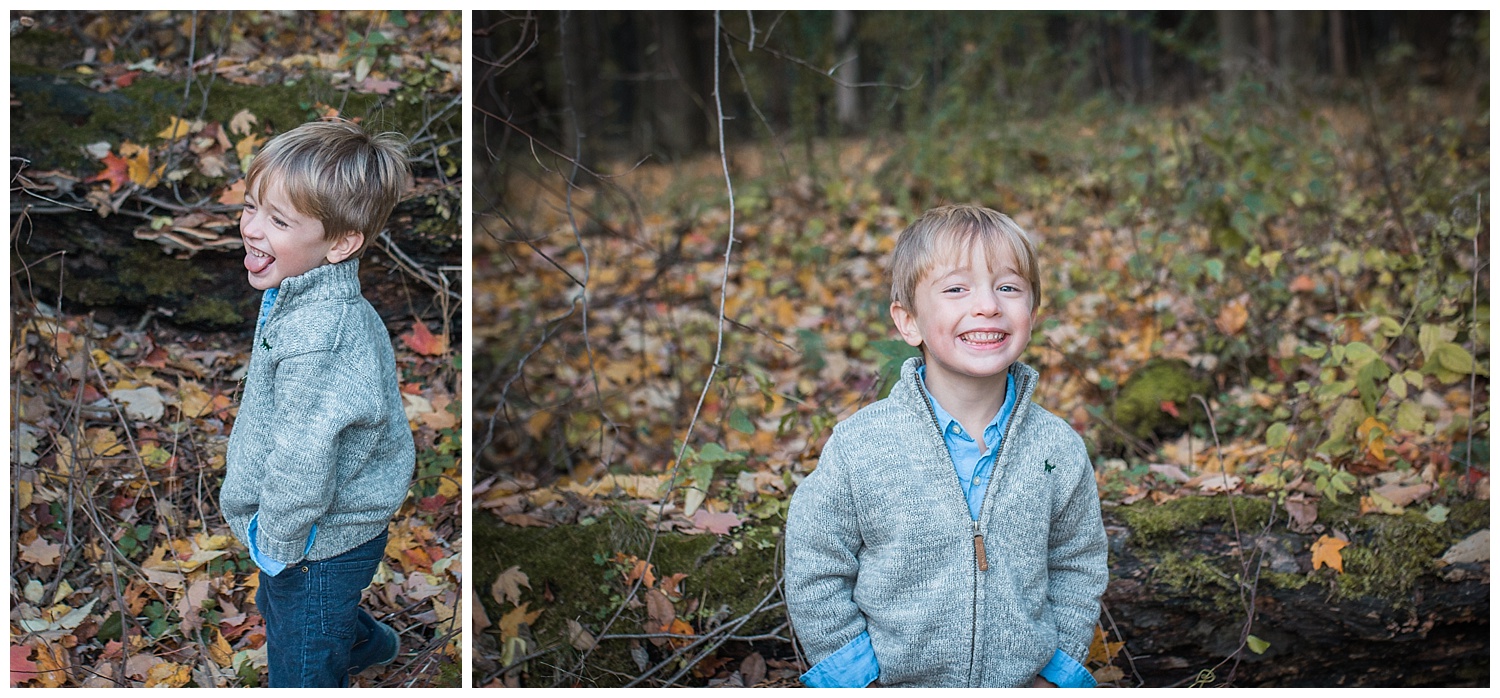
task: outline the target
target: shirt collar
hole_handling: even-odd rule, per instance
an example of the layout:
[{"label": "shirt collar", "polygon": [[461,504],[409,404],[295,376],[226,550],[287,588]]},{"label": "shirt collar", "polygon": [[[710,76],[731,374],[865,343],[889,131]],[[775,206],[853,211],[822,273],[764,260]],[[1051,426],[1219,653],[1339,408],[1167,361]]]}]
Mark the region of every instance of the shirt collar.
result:
[{"label": "shirt collar", "polygon": [[[961,433],[963,429],[962,425],[949,413],[945,410],[927,388],[925,382],[925,364],[917,367],[918,382],[932,407],[942,432],[946,438],[951,434]],[[1012,411],[1016,400],[1016,391],[1014,383],[1014,377],[1007,370],[1006,397],[1001,408],[985,427],[986,433],[992,428],[999,430],[1003,425],[1004,418]],[[958,425],[958,430],[954,431],[954,425]]]}]

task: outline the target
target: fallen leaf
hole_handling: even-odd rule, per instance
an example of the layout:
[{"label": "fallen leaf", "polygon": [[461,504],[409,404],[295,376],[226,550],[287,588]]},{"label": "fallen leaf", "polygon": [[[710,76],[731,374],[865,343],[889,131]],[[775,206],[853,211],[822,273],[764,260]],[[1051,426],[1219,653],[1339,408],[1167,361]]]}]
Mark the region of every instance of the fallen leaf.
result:
[{"label": "fallen leaf", "polygon": [[245,200],[245,179],[240,179],[224,189],[219,196],[217,200],[220,204],[232,206],[242,205]]},{"label": "fallen leaf", "polygon": [[726,535],[734,528],[742,524],[743,520],[731,512],[715,513],[704,509],[700,509],[692,515],[691,520],[695,527],[719,535]]},{"label": "fallen leaf", "polygon": [[1441,560],[1450,565],[1454,564],[1486,562],[1490,559],[1489,529],[1483,529],[1469,536],[1453,546],[1442,555]]},{"label": "fallen leaf", "polygon": [[1248,648],[1257,655],[1262,654],[1269,648],[1270,643],[1261,639],[1254,635],[1248,635],[1247,640]]},{"label": "fallen leaf", "polygon": [[[666,632],[676,618],[676,613],[673,604],[659,589],[648,589],[644,596],[647,609],[648,620],[643,626],[644,631],[649,634]],[[664,644],[666,638],[651,638],[652,643],[659,646]]]},{"label": "fallen leaf", "polygon": [[24,645],[11,645],[10,650],[10,686],[15,687],[37,678],[37,664],[30,659],[32,653],[32,647]]},{"label": "fallen leaf", "polygon": [[407,347],[420,354],[431,356],[438,356],[444,354],[447,350],[447,337],[437,337],[432,334],[421,319],[417,318],[413,324],[410,332],[400,335],[400,338]]},{"label": "fallen leaf", "polygon": [[527,613],[527,603],[522,603],[502,617],[498,624],[502,640],[519,637],[519,625],[531,625],[542,614],[545,609]]},{"label": "fallen leaf", "polygon": [[1326,565],[1340,573],[1344,573],[1342,557],[1340,551],[1350,543],[1324,534],[1311,546],[1313,567],[1314,571]]},{"label": "fallen leaf", "polygon": [[193,131],[194,124],[191,122],[172,115],[169,126],[157,134],[157,137],[164,140],[172,140],[177,139]]},{"label": "fallen leaf", "polygon": [[112,153],[108,153],[102,158],[105,168],[98,173],[84,180],[85,184],[97,181],[106,181],[109,185],[109,192],[113,195],[121,186],[130,181],[129,164],[126,160]]},{"label": "fallen leaf", "polygon": [[56,563],[60,555],[60,545],[49,541],[44,538],[38,537],[29,544],[20,546],[21,553],[19,558],[24,562],[30,562],[49,567]]},{"label": "fallen leaf", "polygon": [[499,603],[504,603],[508,602],[513,605],[520,605],[520,587],[530,588],[528,576],[519,570],[519,566],[512,566],[503,572],[499,576],[492,586],[491,592],[494,599]]},{"label": "fallen leaf", "polygon": [[576,649],[580,651],[587,651],[591,650],[595,647],[596,643],[594,636],[590,633],[579,623],[575,620],[571,619],[567,619],[566,623],[569,642]]},{"label": "fallen leaf", "polygon": [[493,624],[479,599],[477,589],[471,588],[471,606],[473,609],[473,613],[471,621],[473,637],[478,637],[486,629]]},{"label": "fallen leaf", "polygon": [[127,162],[129,179],[147,190],[156,185],[165,169],[165,164],[159,166],[153,170],[151,166],[149,149],[127,141],[120,146],[120,154]]},{"label": "fallen leaf", "polygon": [[741,662],[739,670],[743,678],[743,682],[746,687],[753,687],[765,680],[767,669],[765,659],[758,651],[748,656]]},{"label": "fallen leaf", "polygon": [[164,403],[161,395],[157,388],[150,386],[126,390],[122,389],[112,390],[108,393],[111,399],[124,404],[126,416],[134,420],[157,421],[164,415]]},{"label": "fallen leaf", "polygon": [[44,641],[36,646],[34,654],[38,685],[45,688],[55,688],[63,685],[69,680],[68,671],[70,665],[69,656],[67,649],[57,644]]},{"label": "fallen leaf", "polygon": [[1249,318],[1248,305],[1249,295],[1244,294],[1231,301],[1222,307],[1215,321],[1215,325],[1224,333],[1231,336],[1238,334],[1247,323]]},{"label": "fallen leaf", "polygon": [[363,92],[369,92],[382,95],[388,94],[393,90],[402,86],[402,82],[395,80],[381,80],[371,76],[365,78],[359,85],[359,90]]},{"label": "fallen leaf", "polygon": [[189,666],[168,662],[164,662],[151,667],[147,673],[144,686],[148,688],[155,687],[169,687],[173,688],[185,686],[191,679],[191,670]]},{"label": "fallen leaf", "polygon": [[242,109],[234,114],[229,123],[229,131],[239,135],[249,135],[257,122],[257,117],[247,109]]}]

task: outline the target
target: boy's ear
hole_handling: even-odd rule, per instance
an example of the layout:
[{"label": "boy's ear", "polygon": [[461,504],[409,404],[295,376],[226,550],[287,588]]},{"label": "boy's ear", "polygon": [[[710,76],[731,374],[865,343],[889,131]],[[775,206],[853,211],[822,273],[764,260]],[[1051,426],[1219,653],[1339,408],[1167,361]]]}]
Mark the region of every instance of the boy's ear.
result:
[{"label": "boy's ear", "polygon": [[915,347],[920,347],[922,343],[922,338],[914,315],[909,312],[899,302],[892,302],[890,306],[890,314],[893,322],[898,332],[909,345]]},{"label": "boy's ear", "polygon": [[340,237],[329,251],[326,257],[330,263],[339,263],[351,257],[364,245],[364,234],[360,232],[351,232]]}]

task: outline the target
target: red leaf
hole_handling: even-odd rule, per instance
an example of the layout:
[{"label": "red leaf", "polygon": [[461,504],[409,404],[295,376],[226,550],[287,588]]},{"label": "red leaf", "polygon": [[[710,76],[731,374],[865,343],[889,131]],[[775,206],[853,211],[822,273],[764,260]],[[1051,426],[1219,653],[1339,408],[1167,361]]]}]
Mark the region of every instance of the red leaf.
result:
[{"label": "red leaf", "polygon": [[30,658],[32,651],[31,646],[21,645],[12,645],[10,649],[10,660],[11,674],[10,685],[14,687],[22,684],[36,677],[37,671],[37,666]]},{"label": "red leaf", "polygon": [[132,70],[121,75],[115,79],[115,84],[121,88],[129,87],[136,78],[140,76],[142,72],[138,70]]},{"label": "red leaf", "polygon": [[401,340],[412,350],[420,354],[431,356],[436,356],[445,353],[447,348],[446,337],[440,338],[433,335],[419,317],[414,323],[411,331],[400,336]]},{"label": "red leaf", "polygon": [[1161,410],[1175,418],[1180,418],[1179,410],[1173,401],[1161,401],[1160,406]]},{"label": "red leaf", "polygon": [[87,182],[104,181],[109,182],[111,194],[115,192],[126,183],[130,181],[128,161],[109,152],[103,159],[105,169],[93,176],[83,181]]}]

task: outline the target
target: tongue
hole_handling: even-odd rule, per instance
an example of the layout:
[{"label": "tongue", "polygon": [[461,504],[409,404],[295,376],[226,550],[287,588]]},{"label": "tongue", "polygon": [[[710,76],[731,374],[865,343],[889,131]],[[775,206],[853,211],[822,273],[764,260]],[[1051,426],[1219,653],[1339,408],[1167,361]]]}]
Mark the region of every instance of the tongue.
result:
[{"label": "tongue", "polygon": [[244,263],[248,271],[258,274],[262,272],[274,261],[274,257],[266,256],[256,256],[247,252]]}]

